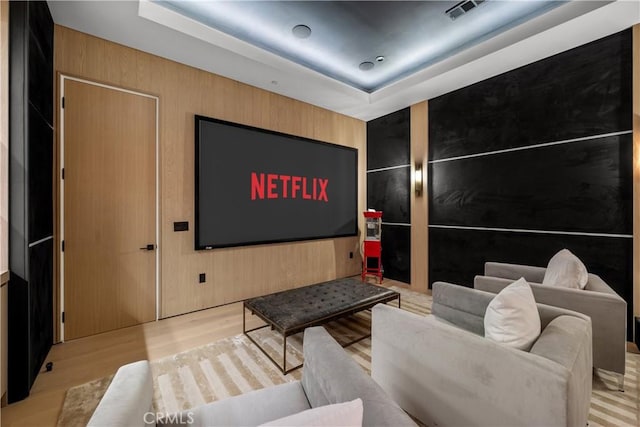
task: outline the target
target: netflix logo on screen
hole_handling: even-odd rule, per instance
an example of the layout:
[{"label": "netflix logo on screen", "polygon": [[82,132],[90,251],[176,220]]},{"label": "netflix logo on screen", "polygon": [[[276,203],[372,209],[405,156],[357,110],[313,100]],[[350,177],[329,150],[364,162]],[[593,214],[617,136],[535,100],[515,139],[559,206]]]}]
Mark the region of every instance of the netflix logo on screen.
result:
[{"label": "netflix logo on screen", "polygon": [[195,116],[195,249],[211,249],[234,246],[264,244],[350,236],[358,236],[358,151],[354,148],[200,116]]},{"label": "netflix logo on screen", "polygon": [[274,174],[270,174],[251,172],[251,200],[278,199],[299,199],[317,201],[328,203],[327,188],[329,184],[329,179],[314,177]]}]

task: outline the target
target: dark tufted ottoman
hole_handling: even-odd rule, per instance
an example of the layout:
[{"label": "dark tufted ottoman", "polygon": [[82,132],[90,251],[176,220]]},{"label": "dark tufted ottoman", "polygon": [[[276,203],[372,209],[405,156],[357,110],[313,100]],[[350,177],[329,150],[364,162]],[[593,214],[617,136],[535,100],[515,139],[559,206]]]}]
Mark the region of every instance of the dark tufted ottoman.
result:
[{"label": "dark tufted ottoman", "polygon": [[[357,279],[347,278],[289,290],[250,299],[244,301],[243,318],[243,333],[285,374],[302,366],[301,365],[286,369],[286,343],[287,337],[302,331],[308,327],[320,325],[336,319],[369,309],[379,303],[386,303],[397,299],[400,306],[400,294],[387,288],[364,283]],[[283,363],[281,367],[249,333],[269,326],[283,335]],[[246,330],[245,314],[248,310],[268,324],[257,328]],[[346,345],[350,345],[371,335],[366,335]]]}]

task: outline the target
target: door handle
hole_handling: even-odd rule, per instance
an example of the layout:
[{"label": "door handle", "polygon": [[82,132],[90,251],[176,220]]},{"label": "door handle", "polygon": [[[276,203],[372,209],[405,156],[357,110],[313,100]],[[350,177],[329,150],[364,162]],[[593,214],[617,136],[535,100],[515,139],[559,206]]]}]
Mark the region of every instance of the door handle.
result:
[{"label": "door handle", "polygon": [[139,248],[142,250],[153,251],[155,249],[155,245],[153,244],[148,244],[144,247]]}]

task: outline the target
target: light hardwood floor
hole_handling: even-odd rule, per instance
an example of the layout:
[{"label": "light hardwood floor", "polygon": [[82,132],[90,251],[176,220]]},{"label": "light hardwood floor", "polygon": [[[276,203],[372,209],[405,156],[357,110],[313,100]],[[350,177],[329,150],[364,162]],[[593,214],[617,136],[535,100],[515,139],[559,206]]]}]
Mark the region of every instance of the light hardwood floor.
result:
[{"label": "light hardwood floor", "polygon": [[[154,360],[206,344],[224,338],[242,333],[242,303],[235,303],[209,309],[79,339],[54,345],[45,362],[53,362],[53,371],[39,374],[27,399],[2,408],[1,415],[2,426],[55,426],[68,388],[112,374],[123,364],[143,359]],[[385,279],[384,285],[407,287],[404,283]],[[248,325],[258,324],[255,318],[247,315]]]}]

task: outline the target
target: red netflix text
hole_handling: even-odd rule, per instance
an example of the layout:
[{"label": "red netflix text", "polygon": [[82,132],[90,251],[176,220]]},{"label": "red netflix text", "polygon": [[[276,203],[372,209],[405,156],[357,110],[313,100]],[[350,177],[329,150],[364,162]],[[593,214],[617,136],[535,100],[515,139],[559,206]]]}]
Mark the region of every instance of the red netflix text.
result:
[{"label": "red netflix text", "polygon": [[274,174],[270,174],[251,172],[251,200],[299,198],[309,200],[328,202],[327,187],[330,180],[322,178]]}]

